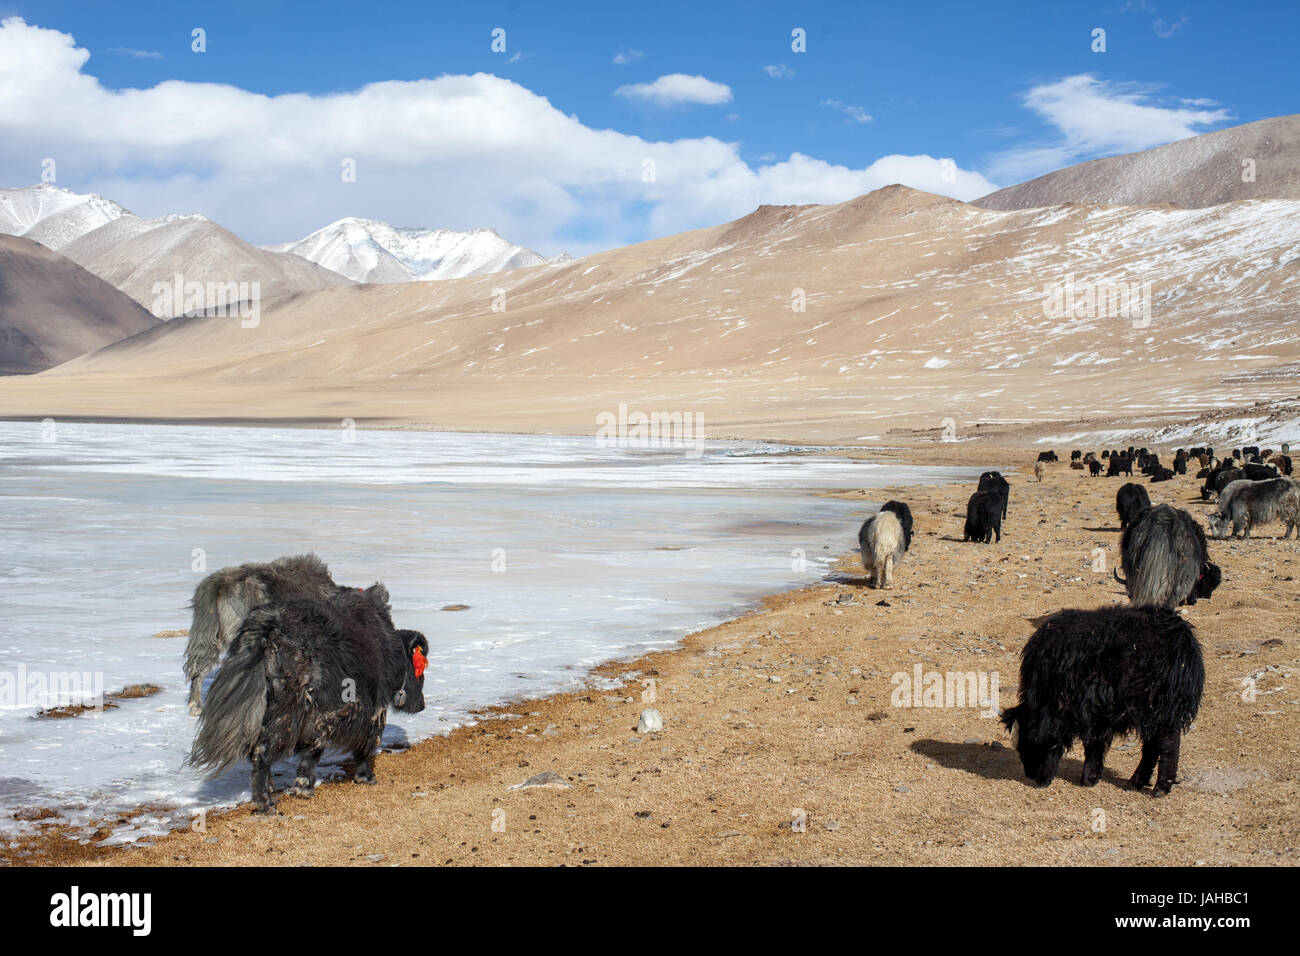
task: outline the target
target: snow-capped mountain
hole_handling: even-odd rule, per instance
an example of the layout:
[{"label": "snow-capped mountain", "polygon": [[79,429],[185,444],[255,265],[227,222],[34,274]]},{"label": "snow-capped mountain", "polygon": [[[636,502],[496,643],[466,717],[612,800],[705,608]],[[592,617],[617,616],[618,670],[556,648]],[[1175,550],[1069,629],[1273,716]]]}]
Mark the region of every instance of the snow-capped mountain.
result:
[{"label": "snow-capped mountain", "polygon": [[91,231],[131,213],[119,204],[95,194],[79,194],[48,184],[13,189],[0,189],[0,233],[21,236],[40,243],[51,249],[58,250]]},{"label": "snow-capped mountain", "polygon": [[[22,237],[56,251],[151,309],[156,282],[172,282],[179,273],[188,281],[218,284],[247,281],[260,283],[258,294],[266,299],[350,283],[347,278],[300,258],[253,246],[199,214],[173,214],[155,218],[140,218],[115,202],[93,194],[79,194],[46,184],[14,189],[0,189],[0,232]],[[159,317],[170,318],[179,313],[179,307]]]},{"label": "snow-capped mountain", "polygon": [[336,221],[299,241],[266,247],[275,251],[295,254],[356,281],[368,283],[392,283],[456,278],[504,271],[543,264],[546,258],[528,249],[510,243],[491,229],[478,229],[467,232],[395,227],[379,221],[350,217]]}]

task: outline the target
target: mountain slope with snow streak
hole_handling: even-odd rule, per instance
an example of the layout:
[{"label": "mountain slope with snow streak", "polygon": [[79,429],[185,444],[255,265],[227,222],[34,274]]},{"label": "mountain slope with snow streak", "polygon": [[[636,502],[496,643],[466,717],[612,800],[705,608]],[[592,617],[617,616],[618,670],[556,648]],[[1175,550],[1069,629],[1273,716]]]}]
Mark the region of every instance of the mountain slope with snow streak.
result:
[{"label": "mountain slope with snow streak", "polygon": [[[0,388],[0,413],[29,409],[52,414],[97,402],[121,415],[246,415],[250,393],[264,417],[370,418],[464,428],[594,431],[597,414],[629,408],[701,413],[713,434],[839,440],[901,428],[934,428],[951,418],[962,437],[975,422],[1076,420],[1094,416],[1193,415],[1201,410],[1300,395],[1300,201],[1240,201],[1202,208],[1071,205],[997,212],[895,185],[836,205],[764,206],[734,222],[600,253],[550,267],[426,283],[340,287],[297,297],[268,311],[255,335],[226,320],[205,319],[153,330],[24,383],[25,391]],[[1113,314],[1106,292],[1121,285],[1150,306],[1148,316]],[[1078,295],[1078,314],[1055,314],[1052,301],[1067,282]],[[1101,290],[1101,311],[1086,312],[1088,289]]]}]

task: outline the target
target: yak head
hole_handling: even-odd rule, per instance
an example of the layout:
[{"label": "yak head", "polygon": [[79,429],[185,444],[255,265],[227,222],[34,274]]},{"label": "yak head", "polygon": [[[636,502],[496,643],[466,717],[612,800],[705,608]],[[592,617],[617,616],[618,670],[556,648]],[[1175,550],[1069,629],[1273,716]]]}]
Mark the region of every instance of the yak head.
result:
[{"label": "yak head", "polygon": [[425,667],[427,663],[428,642],[424,635],[417,631],[409,630],[397,630],[394,635],[403,648],[404,658],[404,677],[402,685],[393,695],[392,704],[397,710],[408,713],[419,713],[425,708],[423,691]]},{"label": "yak head", "polygon": [[1194,593],[1197,598],[1209,599],[1222,580],[1222,570],[1215,564],[1207,560],[1203,566],[1201,574],[1194,587]]},{"label": "yak head", "polygon": [[1020,756],[1025,774],[1037,787],[1045,787],[1050,784],[1056,773],[1065,748],[1055,741],[1043,739],[1039,734],[1037,723],[1023,703],[1004,711],[1000,718],[1011,734],[1013,747]]},{"label": "yak head", "polygon": [[1230,535],[1232,528],[1232,523],[1230,519],[1220,515],[1216,512],[1206,513],[1211,537],[1215,539],[1222,539],[1226,538]]}]

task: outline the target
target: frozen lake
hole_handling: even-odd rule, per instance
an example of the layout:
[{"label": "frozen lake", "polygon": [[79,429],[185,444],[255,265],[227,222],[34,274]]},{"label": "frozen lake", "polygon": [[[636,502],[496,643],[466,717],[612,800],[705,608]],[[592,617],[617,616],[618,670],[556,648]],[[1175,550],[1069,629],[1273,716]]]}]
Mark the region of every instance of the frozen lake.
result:
[{"label": "frozen lake", "polygon": [[[246,767],[206,782],[183,766],[193,733],[180,666],[184,639],[155,638],[160,630],[189,627],[187,601],[203,575],[224,566],[314,550],[344,585],[387,584],[397,625],[423,631],[431,641],[423,714],[391,714],[385,744],[396,745],[452,730],[482,706],[583,686],[594,664],[672,645],[686,634],[734,616],[766,593],[818,581],[836,556],[854,547],[862,504],[817,496],[819,490],[970,478],[979,469],[909,468],[789,454],[782,446],[712,441],[697,458],[676,449],[599,448],[594,438],[374,431],[306,429],[0,422],[0,833],[16,831],[15,807],[55,807],[78,825],[145,804],[174,808],[119,829],[110,840],[127,841],[188,820],[194,808],[229,805],[247,798]],[[45,674],[86,673],[108,693],[134,683],[156,683],[163,693],[71,719],[35,719],[38,709],[61,702],[41,688]]]}]

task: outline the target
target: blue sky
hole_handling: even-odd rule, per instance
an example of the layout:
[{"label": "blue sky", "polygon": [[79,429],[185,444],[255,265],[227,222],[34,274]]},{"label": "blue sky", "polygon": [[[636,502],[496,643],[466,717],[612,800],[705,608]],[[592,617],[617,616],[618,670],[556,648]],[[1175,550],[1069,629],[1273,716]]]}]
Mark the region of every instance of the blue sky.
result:
[{"label": "blue sky", "polygon": [[[734,218],[761,202],[838,201],[896,179],[966,199],[1067,164],[1298,110],[1300,4],[1127,1],[1096,3],[504,3],[88,3],[0,1],[0,17],[22,17],[26,28],[6,27],[0,69],[20,78],[26,111],[0,101],[0,185],[22,185],[38,180],[43,158],[55,158],[61,187],[107,194],[141,214],[200,211],[256,243],[292,240],[342,215],[365,215],[402,224],[462,228],[485,225],[540,251],[579,253]],[[206,53],[191,52],[192,28],[206,30]],[[807,31],[807,52],[790,49],[795,26]],[[352,158],[357,182],[340,182],[339,165]],[[505,53],[491,51],[491,30],[505,29]],[[1097,27],[1106,30],[1106,52],[1091,51]],[[647,158],[655,163],[654,182],[642,181]],[[430,81],[480,74],[472,83]],[[401,83],[357,96],[370,84]]]}]

